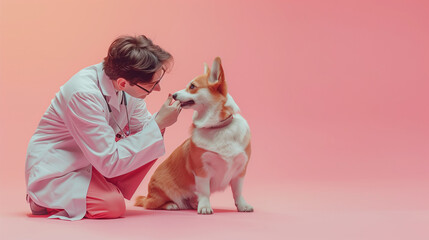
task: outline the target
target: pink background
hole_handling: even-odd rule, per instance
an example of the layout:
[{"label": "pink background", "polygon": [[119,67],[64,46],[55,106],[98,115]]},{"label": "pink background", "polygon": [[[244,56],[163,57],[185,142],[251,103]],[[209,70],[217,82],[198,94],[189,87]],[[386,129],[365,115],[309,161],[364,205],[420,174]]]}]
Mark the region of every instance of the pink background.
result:
[{"label": "pink background", "polygon": [[[333,1],[233,1],[229,0],[207,1],[100,1],[47,1],[0,0],[0,98],[1,114],[0,123],[1,180],[0,229],[11,239],[47,239],[48,233],[63,233],[78,229],[91,236],[155,237],[199,238],[215,229],[211,237],[257,238],[326,239],[428,239],[429,233],[423,229],[429,218],[429,1]],[[86,225],[28,217],[28,208],[25,202],[24,164],[27,144],[45,110],[61,85],[82,68],[102,61],[111,42],[121,34],[144,34],[173,54],[176,62],[172,72],[165,76],[161,85],[162,89],[147,98],[149,109],[155,113],[169,93],[182,89],[194,77],[203,72],[203,62],[210,63],[217,56],[221,56],[230,91],[251,126],[253,151],[245,184],[245,195],[257,211],[249,215],[235,213],[230,191],[213,195],[212,201],[216,214],[202,219],[193,212],[162,212],[142,211],[128,202],[129,210],[122,220],[100,222],[85,220]],[[184,111],[176,125],[167,130],[166,137],[167,155],[187,137],[192,115],[191,111]],[[139,194],[146,194],[148,176],[140,186]],[[182,229],[193,223],[200,227],[187,232]],[[162,231],[167,223],[171,232]],[[30,233],[21,232],[21,228],[29,229]],[[149,227],[143,231],[141,223]]]}]

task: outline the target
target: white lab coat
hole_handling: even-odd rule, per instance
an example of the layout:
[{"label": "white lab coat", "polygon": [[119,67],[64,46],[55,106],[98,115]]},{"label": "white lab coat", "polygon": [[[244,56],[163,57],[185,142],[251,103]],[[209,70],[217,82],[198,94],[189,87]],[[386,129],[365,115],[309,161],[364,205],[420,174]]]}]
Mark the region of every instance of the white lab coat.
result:
[{"label": "white lab coat", "polygon": [[[91,177],[92,165],[104,176],[110,178],[122,175],[134,170],[156,159],[165,153],[163,137],[154,119],[147,109],[144,100],[132,97],[127,94],[127,106],[130,119],[130,131],[132,135],[116,142],[115,135],[121,131],[115,124],[114,117],[121,128],[127,126],[127,118],[124,104],[121,104],[122,92],[116,93],[111,80],[105,75],[102,63],[81,70],[62,86],[42,118],[34,134],[31,139],[27,150],[26,171],[27,193],[36,204],[53,209],[65,209],[50,217],[71,220],[82,219],[86,212],[86,197]],[[109,103],[112,113],[110,113],[104,95]]]}]

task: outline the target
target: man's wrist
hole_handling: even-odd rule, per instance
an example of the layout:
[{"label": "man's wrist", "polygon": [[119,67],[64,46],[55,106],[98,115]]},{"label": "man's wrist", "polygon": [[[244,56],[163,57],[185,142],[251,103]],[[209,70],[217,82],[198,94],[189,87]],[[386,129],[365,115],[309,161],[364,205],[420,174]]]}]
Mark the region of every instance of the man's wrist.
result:
[{"label": "man's wrist", "polygon": [[158,113],[156,114],[154,119],[158,126],[160,130],[165,129],[165,128],[161,123],[161,122],[158,117]]}]

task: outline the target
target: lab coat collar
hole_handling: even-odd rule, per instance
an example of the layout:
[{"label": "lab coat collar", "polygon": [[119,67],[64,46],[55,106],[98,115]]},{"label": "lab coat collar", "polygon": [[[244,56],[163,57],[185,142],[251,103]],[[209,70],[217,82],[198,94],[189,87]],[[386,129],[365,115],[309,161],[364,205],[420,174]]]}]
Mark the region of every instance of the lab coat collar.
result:
[{"label": "lab coat collar", "polygon": [[99,63],[98,65],[97,63],[97,69],[98,77],[100,88],[103,94],[103,95],[107,97],[107,100],[110,106],[120,111],[120,99],[122,99],[122,91],[119,91],[117,95],[115,88],[114,90],[114,88],[112,80],[106,75],[103,69],[103,63]]}]

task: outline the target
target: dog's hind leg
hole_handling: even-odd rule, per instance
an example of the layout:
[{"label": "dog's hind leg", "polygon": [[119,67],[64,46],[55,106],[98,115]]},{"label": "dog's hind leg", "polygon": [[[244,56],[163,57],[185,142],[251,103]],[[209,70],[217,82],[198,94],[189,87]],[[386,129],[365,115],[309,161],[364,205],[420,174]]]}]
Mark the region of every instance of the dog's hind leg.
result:
[{"label": "dog's hind leg", "polygon": [[162,207],[161,205],[161,209],[170,210],[177,210],[181,209],[179,207],[176,203],[172,202],[169,202],[165,203]]}]

